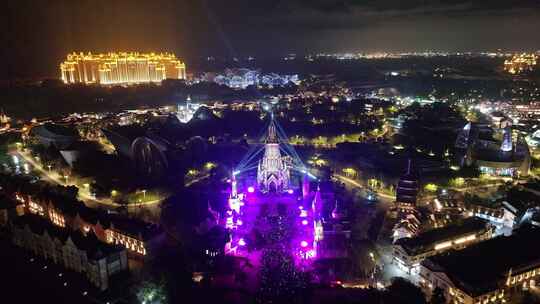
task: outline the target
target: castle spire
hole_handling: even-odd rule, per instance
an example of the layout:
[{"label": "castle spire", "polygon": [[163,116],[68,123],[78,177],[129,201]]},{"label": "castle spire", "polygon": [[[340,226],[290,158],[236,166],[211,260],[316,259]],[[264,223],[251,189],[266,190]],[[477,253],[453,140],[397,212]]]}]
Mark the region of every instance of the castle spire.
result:
[{"label": "castle spire", "polygon": [[509,128],[505,128],[503,132],[503,140],[500,149],[502,150],[500,151],[507,152],[512,151],[513,144],[512,141],[512,134],[510,129]]},{"label": "castle spire", "polygon": [[268,131],[268,136],[266,142],[267,143],[278,143],[278,139],[275,125],[273,121],[274,120],[272,120],[269,126]]},{"label": "castle spire", "polygon": [[315,216],[317,216],[319,215],[322,208],[322,199],[320,191],[320,185],[317,185],[317,190],[315,194],[314,198],[312,202],[312,209]]},{"label": "castle spire", "polygon": [[271,120],[268,127],[268,132],[264,141],[265,145],[263,158],[259,162],[258,166],[257,179],[258,183],[263,192],[281,192],[287,190],[289,187],[290,172],[289,174],[289,165],[284,157],[281,156],[279,136],[278,136],[276,122]]},{"label": "castle spire", "polygon": [[303,176],[302,187],[302,193],[303,199],[306,199],[308,197],[310,190],[309,178],[307,173],[306,172]]},{"label": "castle spire", "polygon": [[344,212],[340,209],[338,204],[338,200],[335,201],[334,209],[333,209],[331,214],[332,218],[337,220],[341,219],[345,216]]},{"label": "castle spire", "polygon": [[237,196],[237,184],[235,175],[233,169],[231,180],[231,198],[236,198]]}]

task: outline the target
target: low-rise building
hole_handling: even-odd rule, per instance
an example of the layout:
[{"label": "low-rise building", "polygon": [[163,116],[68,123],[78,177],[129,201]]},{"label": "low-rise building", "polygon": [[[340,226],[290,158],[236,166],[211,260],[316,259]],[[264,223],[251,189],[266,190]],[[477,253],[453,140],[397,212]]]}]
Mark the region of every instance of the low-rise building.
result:
[{"label": "low-rise building", "polygon": [[393,230],[393,235],[392,233],[394,243],[400,239],[405,238],[410,238],[417,235],[421,226],[421,222],[418,218],[417,212],[410,212],[412,213],[401,214],[398,222],[394,225]]},{"label": "low-rise building", "polygon": [[540,228],[528,226],[520,229],[510,236],[501,236],[475,244],[459,251],[454,251],[431,257],[421,263],[420,272],[420,285],[429,296],[434,289],[438,287],[444,291],[448,303],[479,304],[508,302],[511,296],[524,290],[534,287],[540,278],[540,252],[530,247],[540,238]]},{"label": "low-rise building", "polygon": [[122,271],[127,270],[128,266],[126,249],[121,246],[109,244],[99,241],[95,235],[89,232],[86,236],[79,232],[63,229],[49,222],[42,217],[35,215],[25,215],[16,218],[12,223],[12,239],[15,245],[24,248],[41,257],[61,265],[66,268],[82,274],[95,286],[103,291],[109,287],[111,276]]},{"label": "low-rise building", "polygon": [[20,215],[25,214],[22,205],[17,201],[3,194],[0,194],[0,227],[7,227],[9,223],[9,220]]},{"label": "low-rise building", "polygon": [[460,225],[452,225],[427,231],[413,238],[403,238],[396,241],[393,247],[394,251],[393,262],[410,274],[418,272],[420,264],[424,259],[452,249],[462,249],[474,243],[491,238],[493,232],[492,225],[481,219],[472,217],[467,219]]},{"label": "low-rise building", "polygon": [[87,207],[83,203],[76,201],[71,201],[67,202],[60,199],[48,199],[17,193],[15,196],[16,200],[24,204],[25,213],[38,215],[46,219],[51,223],[61,228],[78,231],[84,234],[91,233],[95,235],[100,241],[108,243],[121,244],[127,249],[130,257],[142,257],[148,254],[148,245],[160,232],[159,228],[151,224],[132,218],[128,219],[118,216],[103,213]]}]

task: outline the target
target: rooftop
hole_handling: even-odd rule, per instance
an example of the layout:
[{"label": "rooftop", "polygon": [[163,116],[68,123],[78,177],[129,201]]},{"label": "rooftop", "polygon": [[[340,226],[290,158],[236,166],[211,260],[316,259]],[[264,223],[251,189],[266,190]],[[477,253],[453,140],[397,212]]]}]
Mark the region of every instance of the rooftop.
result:
[{"label": "rooftop", "polygon": [[533,249],[532,245],[540,236],[540,229],[533,227],[526,227],[517,231],[512,235],[507,237],[502,236],[473,245],[459,251],[454,251],[429,258],[422,263],[425,267],[437,271],[444,272],[456,286],[469,294],[474,296],[483,294],[495,289],[502,284],[504,284],[507,276],[511,269],[513,273],[517,273],[540,266],[540,252]]},{"label": "rooftop", "polygon": [[32,128],[31,133],[34,134],[46,137],[57,137],[61,136],[66,137],[71,137],[75,138],[78,137],[78,134],[74,127],[70,126],[49,123]]},{"label": "rooftop", "polygon": [[30,230],[36,234],[42,235],[46,232],[51,238],[60,240],[63,244],[70,238],[77,248],[86,252],[89,258],[99,259],[103,257],[104,254],[111,254],[117,252],[122,251],[124,247],[100,242],[95,235],[91,233],[85,236],[77,231],[71,231],[67,229],[63,229],[52,224],[43,218],[36,215],[24,215],[14,219],[14,225],[21,228],[28,226]]},{"label": "rooftop", "polygon": [[452,239],[462,235],[477,232],[487,228],[487,222],[479,218],[471,217],[472,218],[465,219],[461,225],[451,225],[444,227],[430,230],[419,235],[413,238],[403,238],[396,241],[396,245],[400,245],[406,250],[408,254],[415,255],[432,249],[431,247],[438,243]]}]

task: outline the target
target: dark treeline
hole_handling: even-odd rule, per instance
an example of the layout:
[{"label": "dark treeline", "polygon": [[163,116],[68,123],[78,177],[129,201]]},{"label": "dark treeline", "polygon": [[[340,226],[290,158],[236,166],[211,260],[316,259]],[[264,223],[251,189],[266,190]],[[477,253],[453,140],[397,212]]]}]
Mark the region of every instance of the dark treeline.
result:
[{"label": "dark treeline", "polygon": [[203,83],[187,86],[183,81],[173,80],[165,80],[162,85],[149,84],[125,87],[120,86],[112,87],[106,87],[90,85],[65,85],[56,80],[45,80],[39,85],[13,85],[0,88],[0,107],[10,116],[20,119],[54,117],[71,113],[94,112],[110,112],[141,107],[152,107],[175,104],[184,101],[190,94],[195,102],[199,101],[218,100],[226,101],[231,100],[246,100],[259,98],[266,94],[275,94],[296,92],[296,87],[292,85],[288,87],[269,89],[256,89],[250,86],[244,90],[234,90],[230,88],[212,83]]}]

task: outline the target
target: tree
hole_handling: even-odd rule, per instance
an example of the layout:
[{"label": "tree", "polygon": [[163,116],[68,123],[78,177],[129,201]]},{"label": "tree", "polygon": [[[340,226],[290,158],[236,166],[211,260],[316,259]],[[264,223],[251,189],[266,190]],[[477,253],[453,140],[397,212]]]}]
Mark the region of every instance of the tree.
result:
[{"label": "tree", "polygon": [[515,295],[512,300],[514,301],[511,303],[522,304],[528,304],[539,303],[538,299],[529,291],[523,293]]},{"label": "tree", "polygon": [[137,298],[141,304],[165,304],[168,302],[166,293],[162,283],[158,283],[151,281],[146,281],[141,284],[136,294]]},{"label": "tree", "polygon": [[446,298],[444,292],[440,287],[436,287],[433,292],[432,296],[431,297],[430,304],[445,304],[446,302]]},{"label": "tree", "polygon": [[421,289],[413,284],[409,281],[403,278],[397,277],[392,280],[392,284],[388,287],[384,295],[385,303],[400,304],[427,304],[425,296]]}]

